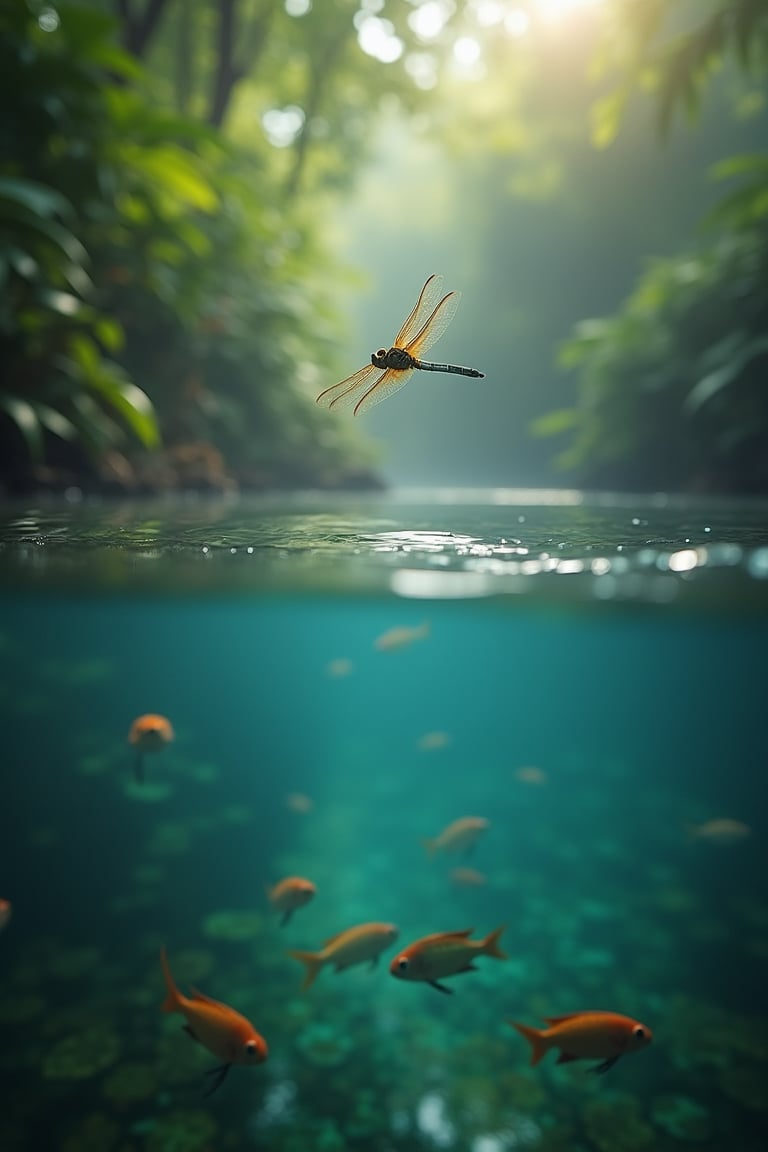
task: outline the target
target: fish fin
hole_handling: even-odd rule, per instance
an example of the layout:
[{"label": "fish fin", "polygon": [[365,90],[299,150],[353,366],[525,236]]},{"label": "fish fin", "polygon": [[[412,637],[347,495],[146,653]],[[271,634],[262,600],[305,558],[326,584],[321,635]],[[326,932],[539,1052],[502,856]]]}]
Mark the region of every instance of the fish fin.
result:
[{"label": "fish fin", "polygon": [[220,1086],[226,1077],[231,1065],[227,1063],[208,1070],[204,1075],[211,1078],[210,1084],[204,1094],[204,1098],[211,1096]]},{"label": "fish fin", "polygon": [[144,758],[141,749],[137,747],[134,762],[134,776],[137,783],[141,785],[145,782],[144,763]]},{"label": "fish fin", "polygon": [[556,1061],[556,1064],[561,1064],[571,1062],[580,1058],[576,1055],[565,1051],[561,1051]]},{"label": "fish fin", "polygon": [[450,988],[439,982],[434,980],[427,981],[432,987],[441,992],[445,994],[453,994],[453,989]]},{"label": "fish fin", "polygon": [[480,950],[484,954],[500,960],[508,959],[508,955],[500,946],[498,942],[507,925],[501,925],[500,927],[488,934],[484,940],[480,942]]},{"label": "fish fin", "polygon": [[469,962],[465,967],[459,970],[456,974],[461,974],[465,972],[476,971],[478,970],[476,965],[472,962]]},{"label": "fish fin", "polygon": [[609,1070],[620,1058],[621,1054],[618,1054],[607,1059],[590,1069],[590,1071],[599,1074],[603,1074]]},{"label": "fish fin", "polygon": [[200,1043],[199,1038],[189,1024],[182,1025],[182,1030],[193,1040]]},{"label": "fish fin", "polygon": [[166,996],[162,1003],[161,1008],[162,1011],[168,1013],[180,1011],[183,1001],[183,997],[176,986],[171,973],[167,957],[165,946],[163,945],[160,950],[161,964],[167,992]]},{"label": "fish fin", "polygon": [[229,1012],[233,1011],[229,1007],[229,1006],[203,993],[192,985],[191,990],[193,995],[193,999],[198,1001],[224,1009]]},{"label": "fish fin", "polygon": [[322,953],[315,953],[306,951],[294,950],[290,950],[288,955],[304,964],[306,968],[305,976],[302,985],[302,990],[307,990],[314,982],[318,974],[324,963],[324,959]]},{"label": "fish fin", "polygon": [[323,947],[324,949],[328,947],[341,938],[349,930],[346,929],[336,933],[323,941]]},{"label": "fish fin", "polygon": [[563,1022],[588,1016],[598,1015],[603,1016],[611,1015],[611,1013],[603,1010],[588,1010],[564,1014],[557,1016],[550,1016],[542,1017],[549,1025],[556,1025]]},{"label": "fish fin", "polygon": [[547,1051],[549,1046],[542,1030],[517,1022],[509,1020],[508,1023],[514,1028],[528,1041],[531,1046],[531,1066],[537,1065]]},{"label": "fish fin", "polygon": [[283,914],[280,921],[280,927],[285,926],[290,920],[293,914],[294,909],[287,909]]}]

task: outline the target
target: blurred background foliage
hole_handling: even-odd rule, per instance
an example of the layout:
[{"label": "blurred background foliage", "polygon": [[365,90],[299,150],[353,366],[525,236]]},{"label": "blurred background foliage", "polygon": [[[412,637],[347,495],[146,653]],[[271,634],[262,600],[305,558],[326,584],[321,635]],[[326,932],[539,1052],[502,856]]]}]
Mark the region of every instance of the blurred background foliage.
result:
[{"label": "blurred background foliage", "polygon": [[[764,148],[768,0],[194,0],[95,0],[72,3],[13,0],[0,8],[0,482],[9,490],[73,484],[129,489],[376,485],[381,477],[400,482],[544,484],[751,491],[768,489],[767,313],[768,161]],[[467,293],[455,329],[457,357],[487,370],[480,394],[464,381],[419,382],[359,424],[313,405],[319,390],[358,367],[396,329],[427,274],[444,269]],[[365,268],[392,306],[366,301]]]}]

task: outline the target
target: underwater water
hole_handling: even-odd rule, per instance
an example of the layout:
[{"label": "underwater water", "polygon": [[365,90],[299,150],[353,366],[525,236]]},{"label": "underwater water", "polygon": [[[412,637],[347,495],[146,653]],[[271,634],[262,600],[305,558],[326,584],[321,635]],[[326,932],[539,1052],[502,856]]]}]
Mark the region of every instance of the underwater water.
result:
[{"label": "underwater water", "polygon": [[[13,909],[0,934],[0,1149],[69,1152],[225,1152],[229,1149],[536,1152],[763,1152],[768,1145],[768,872],[765,747],[768,628],[768,510],[765,506],[585,498],[576,493],[492,493],[155,506],[53,506],[7,510],[0,531],[0,709],[4,792],[0,895]],[[183,1016],[163,1013],[162,945],[181,991],[198,988],[246,1015],[270,1047],[259,1067],[233,1066],[212,1095],[205,1071],[222,1062],[182,1032]],[[528,1041],[509,1025],[590,1010],[620,1012],[652,1031],[653,1042],[594,1075],[598,1057],[557,1065],[554,1050],[533,1068]],[[429,934],[472,928],[475,941],[502,925],[506,961],[481,954],[474,970],[437,980],[451,993],[389,973],[402,949]],[[336,932],[373,921],[399,929],[377,963],[323,968],[309,989],[293,950],[319,951]],[[148,712],[169,718],[175,739],[142,759],[143,781],[127,738],[132,720]],[[283,925],[264,888],[289,875],[310,878],[317,893]],[[469,849],[427,851],[424,842],[468,815],[489,821]]]}]

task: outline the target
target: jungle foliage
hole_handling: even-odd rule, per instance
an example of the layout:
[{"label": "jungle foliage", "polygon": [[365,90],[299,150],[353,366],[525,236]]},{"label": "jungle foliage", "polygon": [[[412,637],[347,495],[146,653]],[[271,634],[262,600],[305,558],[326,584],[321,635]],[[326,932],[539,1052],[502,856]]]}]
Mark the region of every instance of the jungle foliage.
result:
[{"label": "jungle foliage", "polygon": [[[713,169],[713,178],[730,186],[703,223],[698,247],[677,257],[653,262],[620,312],[611,318],[582,322],[561,350],[560,363],[578,377],[577,404],[539,418],[532,427],[540,435],[566,434],[571,441],[558,460],[588,486],[755,492],[768,492],[768,182],[768,152],[727,157]],[[728,69],[741,80],[740,101],[764,118],[768,93],[768,2],[764,0],[716,0],[706,5],[690,5],[684,0],[620,0],[602,58],[623,70],[623,82],[596,109],[597,142],[607,145],[620,127],[621,112],[635,83],[652,93],[660,136],[667,136],[684,116],[694,117],[711,86]]]},{"label": "jungle foliage", "polygon": [[[351,176],[351,158],[384,85],[405,88],[404,76],[385,70],[377,82],[371,60],[356,50],[352,4],[331,5],[327,19],[293,20],[271,0],[196,4],[193,22],[189,5],[173,0],[118,0],[114,3],[42,3],[32,0],[3,6],[0,15],[0,417],[0,461],[7,485],[21,488],[48,478],[57,484],[88,470],[101,480],[129,487],[189,484],[206,487],[374,483],[370,453],[348,428],[312,404],[319,382],[332,372],[336,323],[328,284],[341,275],[322,246],[322,190]],[[258,120],[236,146],[225,130],[239,86],[270,90],[272,102],[301,100],[292,111],[273,110],[290,135],[276,144],[267,139]]]}]

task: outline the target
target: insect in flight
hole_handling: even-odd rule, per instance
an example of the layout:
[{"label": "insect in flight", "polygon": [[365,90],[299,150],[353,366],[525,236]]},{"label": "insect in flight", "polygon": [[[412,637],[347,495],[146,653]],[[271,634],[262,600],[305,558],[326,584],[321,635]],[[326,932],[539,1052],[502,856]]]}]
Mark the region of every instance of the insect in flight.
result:
[{"label": "insect in flight", "polygon": [[458,374],[477,378],[484,377],[484,373],[474,369],[456,365],[427,362],[420,358],[431,348],[444,333],[455,314],[461,295],[455,290],[440,298],[443,277],[433,274],[426,282],[415,305],[388,350],[382,348],[371,355],[371,363],[353,375],[323,391],[315,400],[319,405],[329,408],[344,408],[354,405],[353,414],[359,415],[390,396],[405,384],[417,369]]}]

